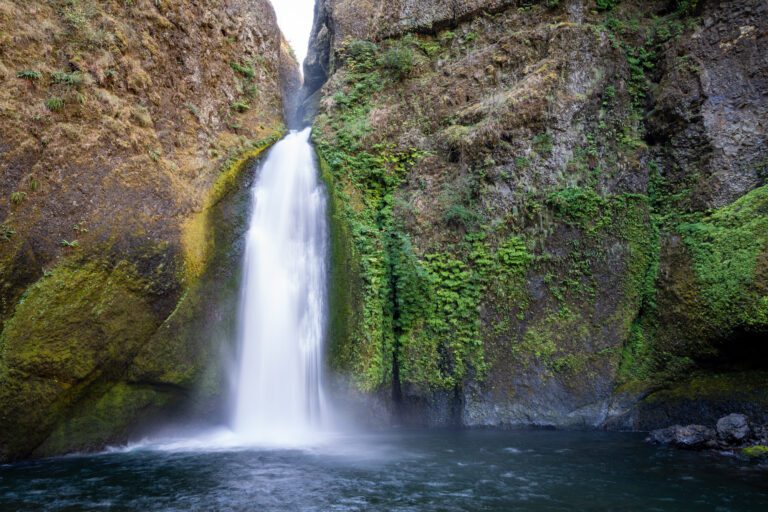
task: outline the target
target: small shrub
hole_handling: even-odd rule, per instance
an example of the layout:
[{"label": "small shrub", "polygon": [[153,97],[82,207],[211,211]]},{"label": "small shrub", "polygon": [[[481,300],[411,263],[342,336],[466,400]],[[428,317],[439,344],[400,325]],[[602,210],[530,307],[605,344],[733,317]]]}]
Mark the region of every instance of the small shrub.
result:
[{"label": "small shrub", "polygon": [[442,216],[445,223],[450,226],[467,228],[476,223],[479,219],[478,214],[461,204],[453,204],[444,211]]},{"label": "small shrub", "polygon": [[376,59],[379,49],[377,45],[367,40],[351,40],[345,47],[344,52],[348,60],[348,66],[354,71],[359,71],[363,72],[370,71],[376,66]]},{"label": "small shrub", "polygon": [[139,125],[146,128],[152,126],[153,122],[151,114],[147,108],[141,105],[139,105],[132,110],[131,114],[133,119],[137,121]]},{"label": "small shrub", "polygon": [[40,186],[40,185],[39,181],[35,178],[31,176],[30,175],[28,182],[28,186],[29,190],[33,192],[37,192],[39,190]]},{"label": "small shrub", "polygon": [[63,109],[65,105],[65,99],[58,97],[52,97],[45,101],[45,105],[49,110],[54,112],[59,111]]},{"label": "small shrub", "polygon": [[417,43],[420,49],[430,58],[437,56],[441,52],[441,47],[440,43],[434,40],[422,40]]},{"label": "small shrub", "polygon": [[12,204],[17,205],[18,205],[24,202],[27,198],[27,193],[22,191],[16,191],[11,194],[10,199]]},{"label": "small shrub", "polygon": [[242,113],[248,111],[251,107],[249,103],[244,101],[237,101],[231,104],[231,106],[232,110],[237,111],[235,112]]},{"label": "small shrub", "polygon": [[438,36],[439,40],[443,43],[446,43],[451,41],[455,38],[455,34],[453,31],[447,30],[443,32],[441,32]]},{"label": "small shrub", "polygon": [[51,79],[54,84],[61,84],[73,87],[78,87],[82,85],[84,81],[84,75],[78,71],[73,72],[56,72],[51,75]]},{"label": "small shrub", "polygon": [[251,83],[245,86],[243,90],[244,94],[248,97],[254,99],[258,97],[259,95],[259,90],[258,88],[255,84]]},{"label": "small shrub", "polygon": [[685,14],[690,14],[694,12],[698,6],[701,0],[676,0],[676,9],[678,13]]},{"label": "small shrub", "polygon": [[596,6],[598,11],[607,11],[612,9],[618,4],[619,0],[596,0]]},{"label": "small shrub", "polygon": [[551,154],[553,149],[553,141],[552,136],[547,133],[543,133],[535,136],[532,141],[532,145],[535,152],[542,156],[547,156]]},{"label": "small shrub", "polygon": [[6,242],[10,241],[12,237],[16,234],[15,230],[7,224],[3,223],[4,224],[0,224],[0,242]]},{"label": "small shrub", "polygon": [[34,81],[39,80],[42,76],[40,72],[33,70],[24,70],[17,72],[17,78],[25,79],[30,81]]},{"label": "small shrub", "polygon": [[67,248],[75,248],[79,247],[79,242],[76,240],[68,241],[64,239],[63,238],[60,242],[60,246]]},{"label": "small shrub", "polygon": [[403,46],[396,46],[389,49],[382,58],[382,66],[392,74],[396,78],[401,80],[407,77],[410,73],[413,66],[414,56],[411,49]]},{"label": "small shrub", "polygon": [[247,65],[243,65],[237,62],[231,62],[230,67],[237,73],[249,79],[253,79],[255,76],[255,70],[253,66]]}]

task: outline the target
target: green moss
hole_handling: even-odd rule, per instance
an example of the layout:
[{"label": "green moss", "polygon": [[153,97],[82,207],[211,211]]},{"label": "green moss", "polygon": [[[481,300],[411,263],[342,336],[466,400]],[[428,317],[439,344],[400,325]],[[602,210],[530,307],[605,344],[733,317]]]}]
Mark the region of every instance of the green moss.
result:
[{"label": "green moss", "polygon": [[759,264],[760,258],[764,258],[768,244],[768,186],[764,186],[749,193],[732,204],[717,210],[695,222],[683,223],[677,228],[692,256],[696,278],[708,310],[701,319],[723,332],[741,326],[766,329],[766,299],[764,285],[768,270]]},{"label": "green moss", "polygon": [[124,367],[157,327],[159,321],[145,296],[146,284],[138,275],[134,266],[124,261],[114,265],[104,262],[91,262],[78,265],[76,261],[61,265],[29,289],[11,317],[5,324],[0,340],[0,406],[3,411],[0,422],[4,435],[3,451],[5,456],[24,455],[46,437],[50,429],[65,416],[68,409],[90,384],[104,375]]},{"label": "green moss", "polygon": [[756,407],[768,407],[768,391],[765,386],[766,378],[768,378],[768,372],[762,371],[722,373],[694,372],[689,371],[685,379],[667,385],[666,389],[653,393],[644,400],[645,403],[656,404],[662,404],[678,402],[689,402],[693,400],[707,400],[715,403],[724,402],[731,404],[737,401],[750,404]]},{"label": "green moss", "polygon": [[[50,270],[25,293],[0,335],[0,427],[4,432],[0,458],[10,458],[32,454],[51,454],[73,449],[98,447],[111,440],[121,440],[143,413],[159,410],[192,396],[210,401],[225,388],[217,361],[223,346],[232,341],[237,308],[239,260],[237,239],[247,228],[248,195],[243,183],[246,161],[266,148],[270,139],[231,158],[210,191],[205,210],[189,222],[201,238],[187,237],[185,242],[203,247],[186,246],[186,293],[168,319],[166,306],[159,303],[174,298],[178,291],[182,258],[174,259],[174,249],[165,243],[149,247],[131,245],[131,262],[118,258],[126,256],[123,250],[93,247]],[[200,267],[190,274],[190,250],[201,251]],[[237,201],[231,197],[238,190]]]},{"label": "green moss", "polygon": [[332,193],[334,184],[330,168],[326,161],[319,155],[318,156],[321,177],[329,193],[328,208],[331,246],[332,252],[331,256],[329,281],[334,284],[329,291],[329,344],[330,355],[329,360],[336,370],[351,370],[354,366],[357,356],[352,345],[346,341],[351,340],[357,324],[359,325],[361,299],[359,295],[362,289],[359,265],[354,256],[350,226],[346,220],[344,207],[337,194]]},{"label": "green moss", "polygon": [[134,360],[128,376],[131,382],[150,382],[181,389],[195,397],[194,406],[206,407],[220,398],[227,384],[223,366],[219,364],[223,353],[235,353],[236,328],[239,299],[242,250],[241,237],[247,230],[251,198],[248,185],[251,174],[245,171],[253,166],[253,159],[262,154],[277,136],[252,144],[251,149],[230,158],[210,191],[205,210],[194,217],[188,225],[188,235],[196,235],[184,240],[189,244],[204,244],[192,248],[202,252],[195,274],[189,274],[189,251],[186,252],[186,288],[176,307]]},{"label": "green moss", "polygon": [[185,253],[185,271],[187,279],[192,280],[202,274],[205,269],[214,250],[213,227],[210,222],[210,210],[222,200],[238,183],[247,164],[253,159],[257,157],[277,141],[282,134],[282,130],[265,139],[251,142],[230,156],[224,163],[218,177],[212,186],[204,204],[203,210],[189,219],[183,226],[182,241]]},{"label": "green moss", "polygon": [[86,398],[79,401],[75,409],[64,422],[59,423],[43,444],[35,448],[33,456],[40,457],[55,455],[71,451],[87,451],[99,448],[111,442],[121,442],[129,432],[128,426],[136,423],[137,418],[144,417],[169,403],[174,398],[178,398],[172,394],[150,386],[139,386],[119,383],[115,385],[106,384],[93,387]]},{"label": "green moss", "polygon": [[757,445],[744,448],[740,451],[743,455],[749,458],[754,459],[768,458],[768,446],[761,445]]},{"label": "green moss", "polygon": [[584,228],[595,226],[598,230],[604,226],[603,221],[607,220],[603,214],[606,203],[605,199],[594,191],[590,189],[573,187],[554,192],[548,197],[547,202],[549,206],[553,208],[556,213],[569,223]]}]

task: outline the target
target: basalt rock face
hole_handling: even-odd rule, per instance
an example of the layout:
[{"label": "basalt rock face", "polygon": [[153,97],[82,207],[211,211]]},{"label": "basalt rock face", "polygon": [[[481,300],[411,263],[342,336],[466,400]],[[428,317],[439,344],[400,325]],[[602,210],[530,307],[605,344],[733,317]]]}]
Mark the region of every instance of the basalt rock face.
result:
[{"label": "basalt rock face", "polygon": [[358,389],[388,405],[404,422],[502,426],[528,424],[649,429],[673,424],[712,423],[731,410],[744,410],[757,419],[768,415],[765,383],[768,306],[766,176],[766,4],[755,0],[728,2],[635,1],[481,2],[321,0],[309,62],[316,87],[327,78],[316,98],[315,140],[333,201],[334,274],[340,285],[333,295],[331,363]]},{"label": "basalt rock face", "polygon": [[244,159],[257,153],[283,131],[283,90],[297,85],[298,73],[268,0],[184,1],[0,1],[0,177],[0,460],[96,448],[126,439],[143,420],[195,407],[209,410],[211,397],[222,396],[222,375],[209,362],[220,359],[234,317],[239,237],[245,229]]}]

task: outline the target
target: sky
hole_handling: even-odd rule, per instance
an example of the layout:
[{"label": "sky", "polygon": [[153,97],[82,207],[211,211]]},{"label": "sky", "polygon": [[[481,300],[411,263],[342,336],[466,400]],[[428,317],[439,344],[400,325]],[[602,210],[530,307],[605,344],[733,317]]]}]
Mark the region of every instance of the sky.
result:
[{"label": "sky", "polygon": [[300,65],[306,57],[311,30],[313,22],[315,0],[271,0],[277,15],[279,26],[293,48]]}]

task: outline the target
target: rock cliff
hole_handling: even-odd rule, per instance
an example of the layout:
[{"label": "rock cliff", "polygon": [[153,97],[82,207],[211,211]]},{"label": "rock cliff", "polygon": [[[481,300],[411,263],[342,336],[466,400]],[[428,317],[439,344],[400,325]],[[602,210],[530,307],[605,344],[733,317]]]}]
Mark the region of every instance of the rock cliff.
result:
[{"label": "rock cliff", "polygon": [[452,1],[319,0],[313,45],[306,66],[308,102],[317,112],[314,135],[334,203],[335,276],[332,363],[354,388],[379,399],[404,420],[430,424],[600,426],[619,428],[651,428],[686,422],[712,422],[734,410],[748,411],[757,422],[768,418],[766,333],[768,329],[766,206],[767,10],[763,1],[502,0]]},{"label": "rock cliff", "polygon": [[243,162],[283,132],[283,89],[298,84],[298,69],[277,26],[273,9],[267,0],[184,1],[1,0],[0,5],[0,170],[0,460],[94,448],[126,439],[140,421],[183,409],[210,407],[210,397],[221,394],[222,376],[210,361],[219,359],[232,324],[240,234],[244,231]]}]

